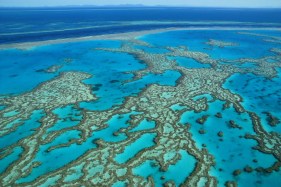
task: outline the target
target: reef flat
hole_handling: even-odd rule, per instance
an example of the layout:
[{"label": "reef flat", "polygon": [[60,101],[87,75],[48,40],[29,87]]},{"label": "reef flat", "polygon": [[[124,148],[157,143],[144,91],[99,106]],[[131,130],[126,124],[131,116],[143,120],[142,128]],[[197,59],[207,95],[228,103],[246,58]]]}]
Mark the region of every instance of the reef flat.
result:
[{"label": "reef flat", "polygon": [[[156,33],[171,31],[192,30],[210,30],[210,28],[208,27],[198,27],[198,26],[194,28],[190,27],[191,28],[182,27],[171,27],[159,29],[155,29],[145,30],[139,31],[127,32],[112,34],[105,34],[94,36],[89,36],[72,38],[68,38],[49,40],[42,41],[26,42],[17,43],[5,44],[0,44],[0,49],[9,49],[14,48],[18,49],[27,50],[40,46],[56,44],[75,42],[80,42],[94,40],[129,40],[134,39],[143,35],[155,34]],[[256,30],[265,30],[280,31],[279,25],[274,25],[273,23],[272,27],[262,27],[258,28],[254,27],[250,27],[244,26],[245,27],[239,29],[241,33],[247,34],[247,31]],[[224,26],[222,23],[222,26],[220,26],[212,27],[212,30],[236,30],[238,29],[234,27],[230,27]],[[273,39],[269,39],[266,41],[273,42],[277,42],[279,41],[271,40]],[[209,22],[211,23],[207,23],[207,26],[211,24],[215,24],[215,22]],[[211,43],[215,42],[213,41],[211,40]],[[234,22],[229,22],[232,23]]]},{"label": "reef flat", "polygon": [[[113,41],[80,42],[76,43],[53,45],[56,49],[65,50],[58,59],[65,59],[47,66],[45,71],[35,72],[54,77],[23,93],[0,95],[0,105],[1,136],[0,141],[0,162],[4,167],[0,176],[1,186],[159,186],[276,186],[280,184],[281,151],[280,96],[281,57],[280,52],[280,31],[251,31],[243,32],[239,30],[169,30],[137,37],[119,38]],[[42,50],[42,54],[50,53],[50,46],[36,47],[30,51],[20,51],[27,54]],[[13,53],[6,49],[1,53]],[[267,41],[271,38],[278,42]],[[12,142],[6,141],[14,138]]]}]

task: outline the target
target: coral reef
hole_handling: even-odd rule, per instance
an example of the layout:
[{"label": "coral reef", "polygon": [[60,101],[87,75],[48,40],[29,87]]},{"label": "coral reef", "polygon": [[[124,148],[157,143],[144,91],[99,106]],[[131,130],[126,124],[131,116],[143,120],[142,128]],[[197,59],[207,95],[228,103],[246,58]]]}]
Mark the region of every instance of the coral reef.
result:
[{"label": "coral reef", "polygon": [[[199,113],[208,109],[208,102],[206,96],[194,101],[195,97],[209,94],[216,100],[225,101],[224,109],[233,106],[237,114],[246,113],[250,116],[254,134],[246,134],[243,138],[257,141],[258,145],[253,148],[263,153],[274,155],[276,162],[272,167],[259,169],[248,166],[231,171],[234,177],[239,177],[243,172],[250,173],[256,170],[262,172],[273,172],[281,168],[281,139],[280,134],[266,131],[263,127],[259,116],[252,111],[247,110],[242,106],[243,99],[240,95],[233,93],[222,86],[229,77],[236,73],[244,74],[251,73],[270,79],[276,77],[277,73],[276,69],[281,67],[280,49],[271,49],[276,55],[256,59],[246,58],[231,60],[223,59],[213,59],[206,53],[190,50],[185,46],[173,47],[166,47],[167,53],[160,54],[148,53],[140,49],[135,49],[135,44],[153,48],[153,46],[143,41],[136,39],[125,41],[120,48],[97,48],[92,50],[98,50],[131,54],[138,60],[146,64],[145,69],[127,72],[135,76],[122,84],[127,84],[140,79],[149,73],[162,74],[168,70],[178,71],[181,75],[175,86],[165,86],[157,84],[149,85],[135,96],[126,97],[122,105],[113,107],[103,111],[92,111],[80,108],[78,103],[93,101],[98,99],[92,92],[92,88],[81,81],[91,78],[90,74],[79,72],[64,72],[57,77],[36,87],[31,91],[15,96],[0,97],[0,104],[6,107],[0,111],[1,129],[1,137],[14,132],[19,126],[23,125],[22,121],[29,119],[34,110],[44,110],[45,116],[40,119],[40,126],[28,137],[20,140],[13,145],[4,149],[6,156],[17,146],[21,146],[24,150],[19,159],[9,166],[4,173],[0,175],[1,186],[34,186],[59,184],[61,186],[111,186],[120,180],[129,186],[152,186],[156,184],[152,176],[145,178],[134,173],[134,169],[141,165],[147,160],[152,161],[162,174],[161,180],[165,186],[176,186],[176,182],[168,179],[163,175],[170,167],[178,162],[182,156],[179,152],[183,151],[197,160],[192,173],[179,185],[186,186],[197,186],[203,182],[203,186],[214,186],[218,185],[219,180],[209,172],[216,163],[216,159],[205,146],[199,149],[190,130],[190,124],[183,124],[179,121],[183,113],[187,111],[192,111]],[[45,154],[50,154],[59,149],[75,145],[78,149],[85,144],[91,145],[80,157],[63,166],[45,174],[29,182],[19,183],[20,179],[30,176],[34,168],[39,168],[43,163],[34,160],[42,145],[47,145],[63,134],[75,129],[80,132],[79,139],[74,139],[49,147]],[[71,104],[81,111],[82,118],[78,125],[57,131],[47,131],[57,123],[58,117],[52,110]],[[141,139],[146,134],[154,135],[153,145],[137,151],[135,155],[123,163],[116,161],[116,156],[125,152],[126,148]],[[122,119],[125,114],[129,116],[125,126],[113,132],[112,137],[118,138],[118,141],[108,141],[96,135],[110,128],[109,121],[117,115]],[[169,57],[178,57],[191,58],[203,64],[209,64],[211,68],[199,68],[189,69],[178,65],[176,60],[169,60]],[[234,47],[239,44],[214,40],[207,41],[207,45],[222,47],[230,46]],[[146,120],[155,122],[155,127],[136,131],[130,131]],[[256,64],[257,68],[240,68],[230,64],[242,64],[250,61]],[[209,116],[205,115],[195,121],[203,127]],[[239,130],[243,128],[234,121],[230,120],[228,126]],[[219,138],[226,138],[227,134],[218,129],[216,133]],[[268,117],[273,126],[277,124],[276,119],[268,113]],[[237,186],[236,181],[227,181],[224,186]],[[186,106],[180,110],[171,110],[172,105]],[[56,72],[60,66],[53,66],[46,71]],[[170,159],[166,159],[166,153],[175,153]],[[278,63],[269,63],[267,59],[275,59]],[[216,118],[223,118],[222,113],[216,113]],[[202,129],[198,132],[204,136],[206,130]],[[10,124],[18,119],[22,119],[19,123]],[[220,64],[221,60],[227,64]],[[119,140],[122,136],[126,137]]]}]

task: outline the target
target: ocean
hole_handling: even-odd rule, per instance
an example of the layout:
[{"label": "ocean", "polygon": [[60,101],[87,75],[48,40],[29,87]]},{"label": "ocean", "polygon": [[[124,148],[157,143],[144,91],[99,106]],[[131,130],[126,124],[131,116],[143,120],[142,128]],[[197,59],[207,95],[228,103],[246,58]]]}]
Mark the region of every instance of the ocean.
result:
[{"label": "ocean", "polygon": [[167,8],[163,7],[155,8],[116,8],[112,7],[96,8],[73,8],[23,8],[19,9],[11,8],[4,8],[0,9],[0,43],[7,43],[24,42],[77,37],[126,32],[171,27],[213,27],[217,26],[244,27],[275,27],[280,26],[281,20],[281,9],[245,9],[205,8]]},{"label": "ocean", "polygon": [[149,7],[71,7],[61,8],[0,8],[0,186],[116,186],[248,186],[280,186],[281,149],[281,29],[281,9],[237,9],[215,8]]}]

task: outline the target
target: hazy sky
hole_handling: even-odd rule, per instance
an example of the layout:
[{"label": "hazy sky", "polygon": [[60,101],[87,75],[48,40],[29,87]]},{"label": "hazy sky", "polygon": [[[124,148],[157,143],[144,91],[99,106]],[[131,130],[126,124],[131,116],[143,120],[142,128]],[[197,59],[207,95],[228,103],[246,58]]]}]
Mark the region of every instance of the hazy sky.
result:
[{"label": "hazy sky", "polygon": [[53,6],[76,5],[108,5],[129,4],[133,4],[156,5],[161,5],[184,6],[193,6],[216,7],[281,7],[281,0],[0,0],[0,6],[23,6],[27,7],[34,6]]}]

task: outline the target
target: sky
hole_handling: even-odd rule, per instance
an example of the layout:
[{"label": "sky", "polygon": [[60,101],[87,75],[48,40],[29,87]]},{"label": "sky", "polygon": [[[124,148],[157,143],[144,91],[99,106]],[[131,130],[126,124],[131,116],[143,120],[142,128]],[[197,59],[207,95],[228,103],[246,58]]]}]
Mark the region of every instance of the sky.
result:
[{"label": "sky", "polygon": [[160,5],[174,6],[207,7],[250,7],[254,8],[261,7],[277,8],[281,8],[281,0],[0,0],[0,6],[7,6],[11,7],[16,6],[30,7],[43,6],[57,6],[80,5],[108,5],[131,4],[141,4],[149,6]]}]

